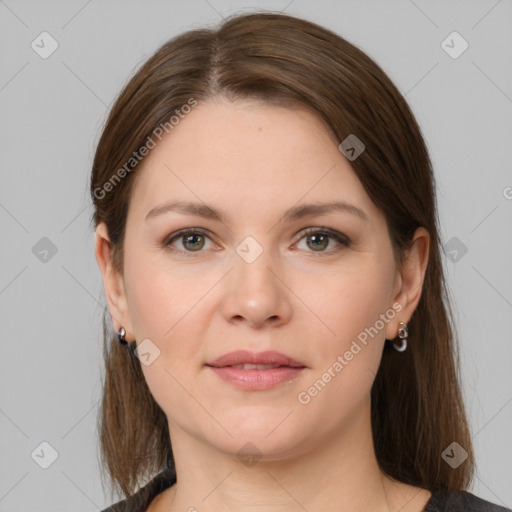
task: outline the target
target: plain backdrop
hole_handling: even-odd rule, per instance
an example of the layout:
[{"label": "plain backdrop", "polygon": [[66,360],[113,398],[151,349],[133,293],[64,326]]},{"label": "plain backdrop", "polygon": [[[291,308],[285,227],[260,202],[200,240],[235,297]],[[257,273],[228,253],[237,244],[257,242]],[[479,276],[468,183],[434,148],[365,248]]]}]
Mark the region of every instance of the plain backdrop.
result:
[{"label": "plain backdrop", "polygon": [[172,36],[189,29],[215,24],[234,12],[269,9],[303,17],[332,29],[368,53],[386,71],[409,102],[422,128],[435,169],[446,267],[458,318],[464,390],[477,455],[477,474],[471,491],[491,501],[512,507],[512,218],[512,177],[510,157],[512,133],[512,0],[449,1],[443,0],[332,1],[322,0],[238,1],[216,0],[164,1],[90,0],[46,1],[0,0],[0,139],[1,143],[0,222],[1,241],[0,288],[0,433],[0,512],[94,511],[111,504],[100,483],[96,426],[102,362],[101,316],[105,303],[100,274],[95,261],[88,182],[94,149],[110,105],[136,67]]}]

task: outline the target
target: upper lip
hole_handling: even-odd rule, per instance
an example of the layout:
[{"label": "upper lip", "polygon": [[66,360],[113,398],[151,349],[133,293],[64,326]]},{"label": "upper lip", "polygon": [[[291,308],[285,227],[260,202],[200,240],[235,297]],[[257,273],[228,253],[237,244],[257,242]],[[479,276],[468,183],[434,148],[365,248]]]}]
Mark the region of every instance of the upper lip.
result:
[{"label": "upper lip", "polygon": [[282,366],[299,367],[305,367],[305,365],[298,361],[277,351],[266,351],[257,353],[244,350],[238,350],[226,354],[210,362],[205,363],[208,366],[223,367],[244,364],[273,364]]}]

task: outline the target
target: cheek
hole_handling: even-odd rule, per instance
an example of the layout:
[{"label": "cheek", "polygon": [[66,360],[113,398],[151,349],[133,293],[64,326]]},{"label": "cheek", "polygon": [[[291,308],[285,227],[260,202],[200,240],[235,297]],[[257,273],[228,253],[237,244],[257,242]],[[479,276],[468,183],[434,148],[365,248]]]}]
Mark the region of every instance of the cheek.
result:
[{"label": "cheek", "polygon": [[308,299],[315,303],[315,311],[321,312],[319,316],[324,325],[318,322],[319,328],[324,335],[318,336],[315,342],[315,350],[311,354],[314,358],[314,368],[297,396],[298,401],[311,416],[324,416],[329,411],[327,420],[323,426],[326,430],[345,421],[369,399],[371,388],[380,364],[385,336],[386,320],[390,321],[395,316],[390,301],[392,297],[392,274],[377,265],[365,265],[366,271],[357,271],[352,266],[350,271],[337,273],[333,275],[324,289],[325,293],[310,294]]},{"label": "cheek", "polygon": [[378,345],[385,337],[385,324],[381,318],[382,314],[386,315],[392,305],[394,269],[392,262],[383,263],[371,255],[360,255],[350,264],[337,267],[328,275],[318,276],[313,287],[310,280],[304,283],[299,294],[311,311],[315,312],[310,321],[317,323],[319,333],[324,341],[319,349],[323,358],[349,349],[352,341],[358,339],[364,344],[365,339],[374,341],[373,345]]},{"label": "cheek", "polygon": [[[165,413],[168,418],[176,416],[176,411],[184,411],[201,417],[202,412],[200,408],[195,409],[196,404],[190,397],[186,390],[192,390],[202,364],[201,341],[204,336],[204,326],[197,319],[201,306],[200,299],[212,285],[199,278],[192,280],[180,277],[180,272],[171,272],[151,262],[141,254],[139,258],[133,258],[133,266],[125,265],[130,284],[128,300],[132,322],[138,344],[148,339],[157,347],[149,344],[151,354],[158,354],[149,365],[141,364],[142,372],[153,397]],[[178,415],[178,419],[186,422],[186,417]]]},{"label": "cheek", "polygon": [[128,304],[134,329],[139,339],[149,338],[161,343],[173,337],[175,332],[180,330],[184,324],[188,324],[188,316],[200,299],[206,293],[208,283],[199,276],[195,279],[186,278],[187,272],[180,272],[179,268],[170,268],[149,253],[132,251],[133,256],[126,261],[126,273],[129,286],[127,293]]},{"label": "cheek", "polygon": [[133,251],[131,260],[126,260],[126,270],[128,286],[127,295],[131,319],[138,344],[149,338],[156,346],[160,355],[151,366],[143,367],[149,382],[156,379],[163,379],[169,382],[169,374],[163,373],[164,369],[183,380],[193,380],[204,362],[204,349],[203,345],[210,312],[206,308],[208,304],[209,292],[219,280],[219,276],[213,272],[206,277],[204,271],[193,276],[195,271],[181,267],[162,264],[161,260],[147,253]]},{"label": "cheek", "polygon": [[176,302],[177,288],[168,286],[165,280],[160,278],[159,273],[149,272],[145,272],[142,265],[138,269],[129,276],[130,288],[127,294],[130,313],[134,329],[138,339],[149,338],[156,341],[161,339],[165,332],[169,330],[176,321],[173,313],[174,309],[168,306]]}]

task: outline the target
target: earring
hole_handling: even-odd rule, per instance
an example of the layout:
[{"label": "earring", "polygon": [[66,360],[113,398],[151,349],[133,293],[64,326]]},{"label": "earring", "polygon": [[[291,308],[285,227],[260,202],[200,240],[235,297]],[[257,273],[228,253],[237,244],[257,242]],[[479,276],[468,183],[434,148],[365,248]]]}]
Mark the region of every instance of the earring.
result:
[{"label": "earring", "polygon": [[401,352],[405,351],[407,347],[407,343],[408,331],[407,324],[403,322],[400,322],[400,326],[398,330],[398,336],[400,340],[399,344],[393,342],[393,346],[397,351]]},{"label": "earring", "polygon": [[126,332],[124,328],[125,327],[121,327],[117,334],[119,342],[123,345],[127,345],[128,342],[125,340],[125,336]]}]

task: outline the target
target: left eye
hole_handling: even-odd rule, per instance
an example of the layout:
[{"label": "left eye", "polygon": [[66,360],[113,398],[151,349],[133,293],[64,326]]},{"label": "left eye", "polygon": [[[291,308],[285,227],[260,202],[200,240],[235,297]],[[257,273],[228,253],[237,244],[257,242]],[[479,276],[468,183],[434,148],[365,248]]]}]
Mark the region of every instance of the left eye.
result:
[{"label": "left eye", "polygon": [[299,241],[306,239],[306,244],[309,248],[313,248],[313,252],[330,252],[325,250],[328,247],[331,240],[335,240],[337,244],[347,247],[350,245],[350,240],[344,235],[336,231],[326,228],[318,229],[320,228],[310,228],[304,232]]}]

